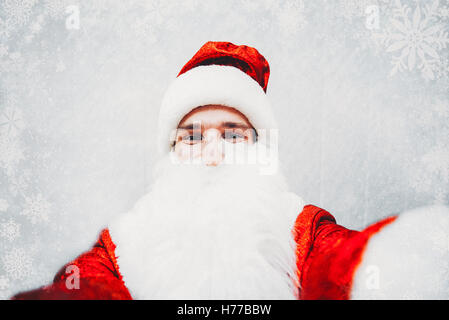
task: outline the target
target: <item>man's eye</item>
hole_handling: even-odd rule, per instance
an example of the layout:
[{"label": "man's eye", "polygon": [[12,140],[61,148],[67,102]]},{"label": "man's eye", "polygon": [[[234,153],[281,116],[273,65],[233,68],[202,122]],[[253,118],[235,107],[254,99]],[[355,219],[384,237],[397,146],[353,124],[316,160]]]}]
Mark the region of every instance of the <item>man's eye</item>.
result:
[{"label": "man's eye", "polygon": [[224,135],[224,139],[229,140],[234,143],[241,142],[245,140],[246,140],[246,136],[242,134],[234,132],[225,132]]},{"label": "man's eye", "polygon": [[189,144],[194,144],[200,142],[202,140],[202,136],[200,135],[185,135],[187,136],[183,136],[182,139],[183,142]]}]

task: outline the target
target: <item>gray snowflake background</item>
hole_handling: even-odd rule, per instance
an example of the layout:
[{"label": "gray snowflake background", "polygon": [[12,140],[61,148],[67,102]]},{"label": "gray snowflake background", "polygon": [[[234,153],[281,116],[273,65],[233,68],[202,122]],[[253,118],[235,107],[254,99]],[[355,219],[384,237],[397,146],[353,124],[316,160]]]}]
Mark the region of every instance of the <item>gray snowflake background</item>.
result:
[{"label": "gray snowflake background", "polygon": [[[215,1],[119,0],[0,0],[0,298],[48,283],[62,265],[90,247],[102,227],[112,218],[129,209],[151,183],[150,172],[155,159],[156,117],[164,90],[187,60],[208,40],[227,41],[255,46],[268,60],[272,69],[268,92],[281,125],[281,157],[293,190],[309,202],[327,209],[346,227],[360,229],[381,218],[423,205],[449,203],[449,1],[341,0],[252,1],[246,0]],[[79,25],[70,20],[78,9]]]}]

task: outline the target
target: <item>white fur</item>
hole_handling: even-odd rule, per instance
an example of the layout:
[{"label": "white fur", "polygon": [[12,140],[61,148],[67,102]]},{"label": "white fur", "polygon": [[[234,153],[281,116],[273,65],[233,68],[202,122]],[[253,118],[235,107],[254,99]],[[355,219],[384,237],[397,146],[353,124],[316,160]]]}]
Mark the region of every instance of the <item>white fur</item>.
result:
[{"label": "white fur", "polygon": [[442,206],[431,206],[417,209],[403,213],[391,224],[386,226],[370,239],[360,267],[356,271],[351,297],[353,299],[449,299],[449,208]]},{"label": "white fur", "polygon": [[266,129],[264,130],[277,129],[277,124],[269,101],[261,86],[252,78],[237,68],[231,66],[210,65],[206,66],[198,66],[177,77],[166,92],[161,105],[158,122],[159,130],[159,137],[158,145],[160,153],[165,155],[169,148],[172,130],[176,129],[181,118],[196,107],[209,104],[217,104],[236,108],[246,116],[255,128],[257,130]]},{"label": "white fur", "polygon": [[260,175],[258,165],[221,165],[217,167],[172,164],[166,156],[155,169],[156,175],[152,190],[139,201],[131,211],[123,215],[110,226],[111,238],[117,246],[118,265],[132,296],[137,299],[295,299],[297,285],[295,261],[295,247],[291,232],[296,218],[303,208],[303,200],[289,191],[282,175]]}]

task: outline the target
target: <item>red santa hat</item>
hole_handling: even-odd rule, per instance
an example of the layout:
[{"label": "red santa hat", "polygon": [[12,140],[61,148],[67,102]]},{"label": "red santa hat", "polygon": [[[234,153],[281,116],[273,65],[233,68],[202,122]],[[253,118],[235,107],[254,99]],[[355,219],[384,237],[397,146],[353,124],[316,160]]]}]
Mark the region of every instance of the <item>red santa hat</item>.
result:
[{"label": "red santa hat", "polygon": [[175,80],[169,87],[163,99],[158,119],[159,149],[162,153],[166,153],[174,139],[174,132],[182,118],[194,108],[205,105],[214,104],[235,108],[245,115],[258,133],[263,129],[268,130],[278,128],[274,117],[271,106],[267,98],[266,93],[270,71],[268,61],[254,48],[243,45],[238,46],[228,42],[209,42],[204,44],[199,50],[187,63],[181,70]]}]

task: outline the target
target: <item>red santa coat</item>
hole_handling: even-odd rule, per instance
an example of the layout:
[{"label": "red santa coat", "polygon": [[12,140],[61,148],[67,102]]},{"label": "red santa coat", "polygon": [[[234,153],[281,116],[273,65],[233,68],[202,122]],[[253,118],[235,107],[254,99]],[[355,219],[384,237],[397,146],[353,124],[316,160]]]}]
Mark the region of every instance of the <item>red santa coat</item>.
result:
[{"label": "red santa coat", "polygon": [[[392,216],[374,224],[362,231],[349,230],[337,224],[335,219],[329,212],[312,205],[307,205],[297,217],[293,231],[297,245],[297,273],[299,281],[299,299],[349,299],[355,272],[361,261],[369,239],[383,227],[395,220],[397,216]],[[71,273],[66,274],[66,265],[57,273],[52,284],[35,290],[18,294],[12,299],[133,299],[122,278],[116,258],[115,251],[116,246],[111,238],[108,229],[104,229],[101,233],[97,242],[90,251],[84,253],[67,265],[77,266],[79,270],[79,289],[69,289],[66,282]]]}]

